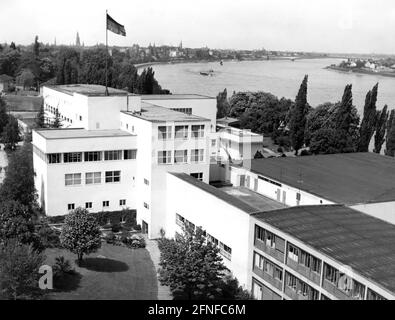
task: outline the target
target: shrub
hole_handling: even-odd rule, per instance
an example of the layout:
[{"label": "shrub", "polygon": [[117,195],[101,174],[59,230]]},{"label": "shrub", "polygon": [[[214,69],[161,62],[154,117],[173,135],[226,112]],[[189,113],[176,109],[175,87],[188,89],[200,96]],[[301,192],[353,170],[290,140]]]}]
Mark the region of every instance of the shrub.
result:
[{"label": "shrub", "polygon": [[284,151],[282,147],[278,147],[277,152],[279,153],[283,153]]},{"label": "shrub", "polygon": [[302,150],[300,154],[300,156],[309,156],[313,154],[307,150]]},{"label": "shrub", "polygon": [[146,243],[144,238],[142,236],[134,235],[133,236],[127,239],[127,246],[134,249],[137,248],[144,248],[146,247]]},{"label": "shrub", "polygon": [[109,232],[105,237],[106,238],[104,238],[107,243],[110,244],[114,244],[116,240],[116,237],[114,233],[113,232]]},{"label": "shrub", "polygon": [[59,248],[61,247],[60,242],[60,231],[55,230],[50,227],[47,223],[43,223],[37,226],[37,232],[41,240],[42,245],[46,248]]},{"label": "shrub", "polygon": [[135,228],[133,228],[137,231],[141,231],[142,229],[140,224],[137,224]]},{"label": "shrub", "polygon": [[67,273],[71,273],[75,270],[72,269],[70,261],[65,259],[64,256],[59,256],[55,258],[55,265],[53,265],[53,273],[54,277],[60,277]]},{"label": "shrub", "polygon": [[111,230],[112,232],[117,233],[121,231],[122,230],[122,226],[118,223],[113,225],[112,224]]}]

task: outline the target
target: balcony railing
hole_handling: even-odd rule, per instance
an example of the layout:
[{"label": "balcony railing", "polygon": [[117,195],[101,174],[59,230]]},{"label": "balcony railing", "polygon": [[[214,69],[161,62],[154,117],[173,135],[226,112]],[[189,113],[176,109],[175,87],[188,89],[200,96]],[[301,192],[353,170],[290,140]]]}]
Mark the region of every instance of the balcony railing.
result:
[{"label": "balcony railing", "polygon": [[289,258],[287,258],[287,265],[299,273],[312,281],[317,284],[320,285],[320,274],[317,273],[308,268],[309,267],[304,266]]},{"label": "balcony railing", "polygon": [[324,278],[323,284],[323,288],[327,291],[329,292],[336,297],[342,300],[363,300],[363,299],[356,297],[352,297],[351,292],[347,293],[339,289],[336,285],[329,281],[325,279]]},{"label": "balcony railing", "polygon": [[309,300],[308,295],[303,295],[302,292],[295,290],[294,290],[287,286],[285,286],[285,290],[284,291],[287,296],[294,300]]},{"label": "balcony railing", "polygon": [[265,242],[262,241],[258,239],[255,239],[255,247],[268,254],[276,259],[280,262],[284,263],[284,253],[277,250],[273,248],[266,245]]},{"label": "balcony railing", "polygon": [[282,289],[282,281],[273,277],[265,272],[261,269],[256,266],[254,266],[253,272],[258,276],[265,280],[265,281],[269,283],[281,291]]}]

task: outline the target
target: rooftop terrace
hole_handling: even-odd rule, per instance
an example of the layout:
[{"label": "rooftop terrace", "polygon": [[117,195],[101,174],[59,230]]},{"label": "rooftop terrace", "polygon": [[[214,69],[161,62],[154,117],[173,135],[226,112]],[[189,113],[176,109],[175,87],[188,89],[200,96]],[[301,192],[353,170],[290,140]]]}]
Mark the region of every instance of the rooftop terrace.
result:
[{"label": "rooftop terrace", "polygon": [[121,130],[88,130],[80,128],[76,128],[68,129],[45,129],[35,130],[37,133],[46,139],[63,139],[86,138],[91,138],[110,137],[133,136],[133,135],[125,131]]},{"label": "rooftop terrace", "polygon": [[273,211],[254,214],[255,218],[271,225],[279,230],[292,236],[329,257],[353,269],[361,275],[373,281],[391,292],[395,293],[395,226],[391,224],[341,205],[334,205],[324,206],[302,206]]},{"label": "rooftop terrace", "polygon": [[[69,85],[65,85],[47,86],[50,88],[66,94],[72,95],[75,93],[91,97],[101,96],[105,96],[105,86],[100,85],[86,84],[71,84]],[[123,90],[108,87],[108,91],[110,96],[124,96],[128,94],[128,92]]]},{"label": "rooftop terrace", "polygon": [[168,121],[181,122],[199,121],[200,122],[207,121],[211,120],[198,116],[185,114],[185,113],[174,111],[170,109],[163,107],[144,102],[142,102],[141,107],[141,112],[130,112],[124,111],[124,113],[152,122],[164,122]]}]

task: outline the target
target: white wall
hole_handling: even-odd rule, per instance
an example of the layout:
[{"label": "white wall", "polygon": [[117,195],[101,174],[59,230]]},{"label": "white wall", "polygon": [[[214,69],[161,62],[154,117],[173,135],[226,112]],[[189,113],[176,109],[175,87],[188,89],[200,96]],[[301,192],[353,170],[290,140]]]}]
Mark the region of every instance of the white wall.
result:
[{"label": "white wall", "polygon": [[394,201],[392,202],[373,203],[367,204],[362,204],[351,206],[350,205],[351,208],[372,216],[379,219],[383,220],[392,224],[395,224],[395,203]]},{"label": "white wall", "polygon": [[197,226],[201,226],[208,233],[231,248],[232,252],[231,261],[223,259],[225,264],[238,279],[241,285],[246,286],[248,278],[249,260],[249,255],[248,244],[250,232],[249,222],[250,216],[246,213],[237,208],[202,190],[170,174],[167,174],[167,183],[166,226],[166,236],[173,237],[176,232],[181,232],[180,228],[176,223],[176,212],[193,223]]}]

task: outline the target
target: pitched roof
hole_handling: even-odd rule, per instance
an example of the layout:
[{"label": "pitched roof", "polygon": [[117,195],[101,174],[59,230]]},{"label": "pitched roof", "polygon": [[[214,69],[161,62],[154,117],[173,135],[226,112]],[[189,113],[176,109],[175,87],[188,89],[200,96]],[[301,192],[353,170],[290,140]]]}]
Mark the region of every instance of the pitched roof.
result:
[{"label": "pitched roof", "polygon": [[364,277],[373,281],[385,289],[395,293],[395,225],[389,223],[341,205],[322,206],[302,206],[254,214],[255,218],[266,223],[299,240],[329,257],[336,260],[342,264],[350,267]]},{"label": "pitched roof", "polygon": [[270,178],[277,181],[319,196],[325,199],[341,204],[352,205],[364,203],[375,203],[380,202],[395,201],[395,159],[391,157],[383,156],[373,153],[352,153],[348,154],[340,154],[297,157],[286,157],[266,159],[255,159],[251,161],[251,171]]}]

